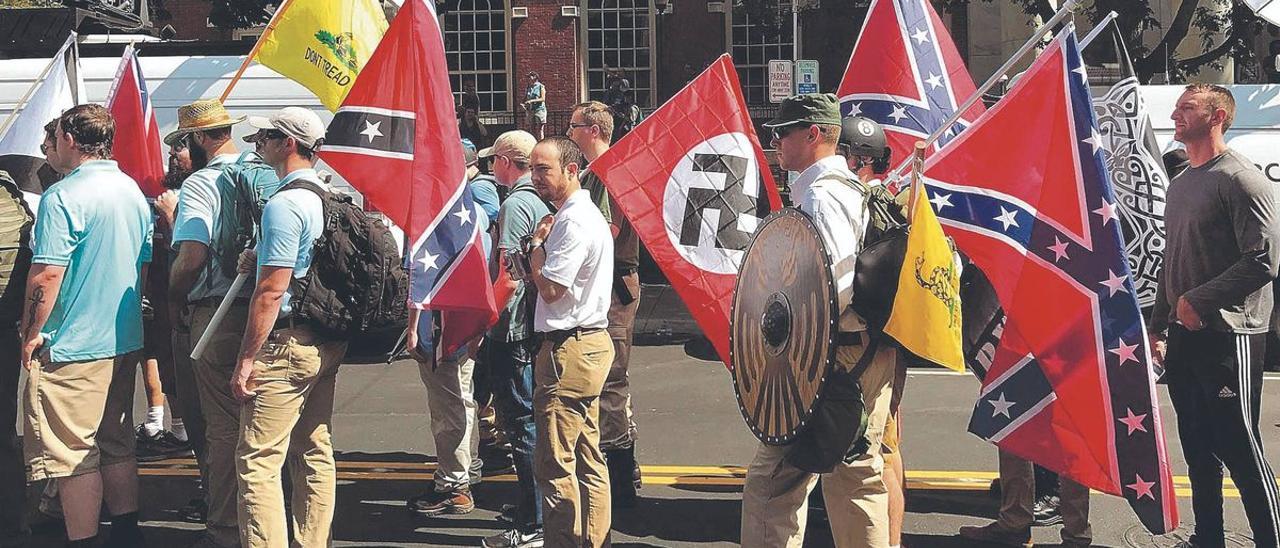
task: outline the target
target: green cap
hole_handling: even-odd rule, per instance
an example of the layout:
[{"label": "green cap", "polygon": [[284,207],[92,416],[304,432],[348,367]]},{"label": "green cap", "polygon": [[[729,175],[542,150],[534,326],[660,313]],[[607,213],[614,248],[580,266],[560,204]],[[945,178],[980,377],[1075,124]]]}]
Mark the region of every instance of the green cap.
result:
[{"label": "green cap", "polygon": [[772,120],[763,125],[769,128],[779,127],[802,123],[840,126],[842,122],[839,101],[836,95],[828,93],[824,94],[799,94],[788,98],[781,103],[777,116]]}]

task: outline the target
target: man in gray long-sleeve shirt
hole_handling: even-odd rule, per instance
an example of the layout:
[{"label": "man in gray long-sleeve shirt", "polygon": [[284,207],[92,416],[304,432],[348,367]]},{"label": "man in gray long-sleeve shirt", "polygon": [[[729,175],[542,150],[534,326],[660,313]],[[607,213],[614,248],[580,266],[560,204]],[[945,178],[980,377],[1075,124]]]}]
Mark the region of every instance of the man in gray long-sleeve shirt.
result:
[{"label": "man in gray long-sleeve shirt", "polygon": [[1222,464],[1229,469],[1241,496],[1257,547],[1276,547],[1280,542],[1280,515],[1275,477],[1265,459],[1258,429],[1265,338],[1273,306],[1271,283],[1280,267],[1280,221],[1271,184],[1251,162],[1225,145],[1224,135],[1234,117],[1235,103],[1228,89],[1200,84],[1188,86],[1174,109],[1175,139],[1185,144],[1190,164],[1169,186],[1165,215],[1167,242],[1150,329],[1156,359],[1166,361],[1166,376],[1192,485],[1195,534],[1184,546],[1223,547]]}]

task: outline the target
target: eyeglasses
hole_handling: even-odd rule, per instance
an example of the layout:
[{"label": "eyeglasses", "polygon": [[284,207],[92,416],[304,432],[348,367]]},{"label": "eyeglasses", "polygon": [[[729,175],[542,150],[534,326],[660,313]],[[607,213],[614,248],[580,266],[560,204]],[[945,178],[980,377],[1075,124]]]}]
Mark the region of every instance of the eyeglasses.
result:
[{"label": "eyeglasses", "polygon": [[568,125],[569,129],[582,128],[592,127],[595,124],[585,123],[572,123],[572,122]]},{"label": "eyeglasses", "polygon": [[52,148],[52,147],[43,143],[40,145],[40,149],[41,153],[47,155]]}]

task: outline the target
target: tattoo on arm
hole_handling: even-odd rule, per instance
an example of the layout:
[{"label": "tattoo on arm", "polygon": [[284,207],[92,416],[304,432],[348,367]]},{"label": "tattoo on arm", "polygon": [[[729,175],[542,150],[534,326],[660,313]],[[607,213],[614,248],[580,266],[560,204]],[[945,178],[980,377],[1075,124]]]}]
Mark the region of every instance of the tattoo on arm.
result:
[{"label": "tattoo on arm", "polygon": [[34,332],[36,329],[36,317],[38,308],[45,302],[44,293],[44,288],[37,286],[32,290],[27,315],[27,331],[24,335],[28,339],[34,336]]}]

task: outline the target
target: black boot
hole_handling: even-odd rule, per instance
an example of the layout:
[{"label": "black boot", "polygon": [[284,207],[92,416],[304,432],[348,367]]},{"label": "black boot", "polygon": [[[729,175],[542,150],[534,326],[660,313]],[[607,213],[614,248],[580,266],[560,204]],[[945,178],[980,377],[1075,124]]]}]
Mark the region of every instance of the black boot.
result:
[{"label": "black boot", "polygon": [[637,498],[636,485],[638,483],[636,470],[638,470],[634,455],[634,448],[628,448],[604,451],[608,468],[612,507],[625,509],[635,507]]}]

